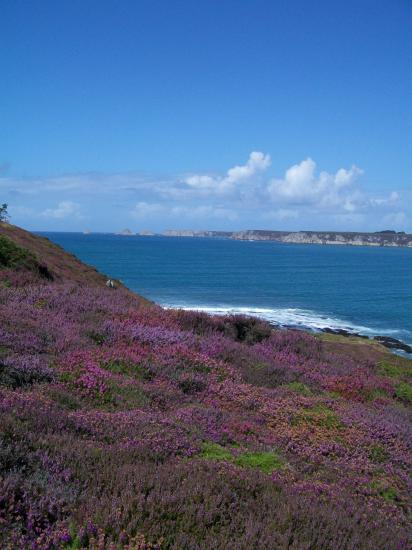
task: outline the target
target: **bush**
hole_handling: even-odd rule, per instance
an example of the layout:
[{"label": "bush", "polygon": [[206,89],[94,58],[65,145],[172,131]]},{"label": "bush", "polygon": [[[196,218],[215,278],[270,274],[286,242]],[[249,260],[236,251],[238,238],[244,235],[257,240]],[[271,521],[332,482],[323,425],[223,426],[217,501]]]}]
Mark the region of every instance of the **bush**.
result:
[{"label": "bush", "polygon": [[52,370],[41,362],[40,358],[33,356],[17,356],[0,360],[0,384],[15,389],[30,386],[37,383],[51,382],[54,378],[54,374]]},{"label": "bush", "polygon": [[269,338],[273,330],[269,323],[263,320],[254,317],[250,317],[239,315],[232,315],[234,316],[225,317],[223,323],[222,332],[227,336],[239,342],[243,342],[250,345],[261,342]]},{"label": "bush", "polygon": [[178,384],[180,389],[186,394],[195,394],[202,391],[207,387],[205,381],[197,377],[192,376],[188,376],[181,379]]},{"label": "bush", "polygon": [[11,239],[4,235],[0,235],[0,266],[8,268],[15,268],[28,265],[34,263],[35,259],[34,255],[27,250],[15,244]]},{"label": "bush", "polygon": [[38,262],[34,254],[33,254],[28,250],[15,244],[11,239],[4,235],[0,235],[0,268],[7,269],[20,270],[25,269],[35,273],[41,277],[49,280],[53,280],[53,276],[46,266]]}]

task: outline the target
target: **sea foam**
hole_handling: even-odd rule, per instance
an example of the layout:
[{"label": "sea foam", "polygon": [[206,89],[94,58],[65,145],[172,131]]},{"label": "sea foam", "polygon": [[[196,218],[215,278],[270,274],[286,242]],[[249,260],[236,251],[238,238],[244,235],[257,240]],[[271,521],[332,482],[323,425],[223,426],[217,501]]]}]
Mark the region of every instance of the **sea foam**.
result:
[{"label": "sea foam", "polygon": [[404,336],[407,331],[403,331],[387,329],[379,329],[355,324],[343,319],[309,310],[296,308],[261,308],[241,306],[220,305],[222,306],[186,304],[164,304],[164,307],[174,309],[193,310],[215,315],[233,315],[238,314],[256,317],[267,320],[269,322],[284,327],[307,329],[318,332],[326,329],[339,330],[344,330],[349,333],[360,334],[371,337],[377,335],[393,335]]}]

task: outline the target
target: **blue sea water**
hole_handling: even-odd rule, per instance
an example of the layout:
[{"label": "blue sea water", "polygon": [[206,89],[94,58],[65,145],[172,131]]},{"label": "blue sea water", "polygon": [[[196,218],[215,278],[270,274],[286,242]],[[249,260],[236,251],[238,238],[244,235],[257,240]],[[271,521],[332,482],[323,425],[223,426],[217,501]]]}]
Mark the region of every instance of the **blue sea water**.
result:
[{"label": "blue sea water", "polygon": [[199,309],[217,313],[230,311],[257,315],[277,323],[318,329],[326,327],[348,329],[368,335],[389,335],[412,344],[412,249],[307,245],[241,241],[212,238],[190,238],[123,236],[108,234],[42,233],[50,239],[109,276],[123,281],[129,288],[164,306]]}]

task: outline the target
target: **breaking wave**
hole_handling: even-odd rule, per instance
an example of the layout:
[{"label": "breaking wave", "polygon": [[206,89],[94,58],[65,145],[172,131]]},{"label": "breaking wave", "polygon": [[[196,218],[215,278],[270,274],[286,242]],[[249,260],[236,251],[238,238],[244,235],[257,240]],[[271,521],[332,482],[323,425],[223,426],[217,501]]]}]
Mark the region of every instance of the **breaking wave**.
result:
[{"label": "breaking wave", "polygon": [[216,315],[241,314],[261,318],[279,326],[283,327],[307,329],[315,331],[322,331],[326,329],[339,330],[343,330],[349,333],[360,334],[371,337],[377,335],[385,335],[399,337],[403,337],[403,339],[411,340],[411,335],[408,331],[374,328],[356,324],[328,315],[322,314],[309,310],[294,308],[266,308],[250,307],[228,306],[213,306],[182,304],[165,304],[164,307],[187,310],[194,310]]}]

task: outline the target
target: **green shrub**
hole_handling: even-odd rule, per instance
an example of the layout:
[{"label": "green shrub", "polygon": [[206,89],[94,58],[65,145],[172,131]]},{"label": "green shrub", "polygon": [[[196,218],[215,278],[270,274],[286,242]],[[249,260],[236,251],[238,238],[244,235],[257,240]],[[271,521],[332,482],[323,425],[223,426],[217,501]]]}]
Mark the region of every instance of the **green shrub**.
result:
[{"label": "green shrub", "polygon": [[35,257],[27,250],[17,245],[9,238],[3,235],[0,235],[0,266],[8,268],[15,268],[26,265],[31,262],[35,261]]},{"label": "green shrub", "polygon": [[106,340],[106,335],[93,330],[87,333],[87,335],[92,341],[98,345],[103,345]]},{"label": "green shrub", "polygon": [[25,269],[33,272],[48,280],[53,280],[53,276],[46,266],[40,263],[37,259],[35,255],[28,250],[14,243],[11,239],[4,235],[0,235],[0,267],[15,270]]},{"label": "green shrub", "polygon": [[182,392],[189,395],[192,395],[202,391],[207,387],[206,383],[202,380],[195,377],[186,377],[179,381],[178,385]]}]

